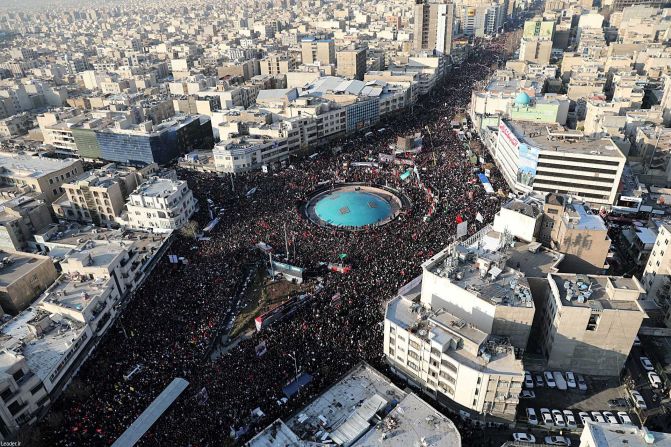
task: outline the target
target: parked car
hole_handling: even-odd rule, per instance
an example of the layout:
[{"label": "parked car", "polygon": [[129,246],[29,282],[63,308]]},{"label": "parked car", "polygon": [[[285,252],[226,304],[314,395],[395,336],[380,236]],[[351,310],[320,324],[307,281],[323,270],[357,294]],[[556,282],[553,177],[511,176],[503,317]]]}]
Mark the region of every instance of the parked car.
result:
[{"label": "parked car", "polygon": [[646,357],[642,356],[641,358],[640,356],[640,362],[645,370],[648,371],[654,371],[654,366],[648,357]]},{"label": "parked car", "polygon": [[621,398],[618,398],[614,399],[608,400],[608,404],[610,408],[619,407],[628,407],[628,403],[626,399]]},{"label": "parked car", "polygon": [[538,425],[539,422],[535,411],[533,408],[527,408],[526,411],[527,419],[529,424],[534,425]]},{"label": "parked car", "polygon": [[653,388],[660,388],[662,387],[662,383],[661,379],[657,373],[649,370],[648,375],[648,379],[650,383]]},{"label": "parked car", "polygon": [[641,342],[638,336],[635,336],[633,344],[633,346],[641,346]]},{"label": "parked car", "polygon": [[541,408],[540,411],[543,420],[543,424],[546,425],[553,425],[554,421],[549,409],[545,408]]},{"label": "parked car", "polygon": [[619,424],[618,420],[617,419],[614,414],[608,411],[605,411],[602,413],[607,422],[611,424]]},{"label": "parked car", "polygon": [[592,419],[587,412],[582,411],[578,413],[578,416],[580,420],[582,425],[585,426],[586,424],[586,422],[590,422],[594,421]]},{"label": "parked car", "polygon": [[647,409],[647,405],[641,394],[637,391],[635,390],[631,390],[630,393],[636,407],[642,410],[646,410]]},{"label": "parked car", "polygon": [[513,440],[517,442],[530,443],[535,443],[536,439],[534,435],[520,432],[521,433],[513,433]]},{"label": "parked car", "polygon": [[562,373],[558,371],[554,371],[556,372],[553,372],[553,377],[554,377],[557,389],[562,390],[567,390],[567,384]]},{"label": "parked car", "polygon": [[578,374],[576,377],[578,388],[581,391],[587,391],[588,387],[584,377],[583,376]]},{"label": "parked car", "polygon": [[543,374],[538,373],[536,374],[535,375],[535,383],[536,387],[543,387],[545,386],[545,382],[543,378]]},{"label": "parked car", "polygon": [[574,389],[578,386],[577,385],[574,373],[572,372],[567,372],[566,375],[566,381],[568,388]]},{"label": "parked car", "polygon": [[600,412],[594,411],[591,413],[592,418],[595,422],[604,423],[606,422],[606,420]]},{"label": "parked car", "polygon": [[534,387],[534,383],[531,374],[527,371],[525,371],[525,375],[524,384],[525,387],[530,389]]},{"label": "parked car", "polygon": [[519,396],[522,399],[532,399],[536,397],[534,391],[526,390],[522,390]]},{"label": "parked car", "polygon": [[617,412],[617,416],[618,416],[622,424],[627,425],[633,425],[633,423],[631,419],[627,413],[623,411],[619,411],[621,412]]},{"label": "parked car", "polygon": [[545,371],[544,374],[544,378],[549,388],[556,388],[557,385],[556,385],[554,377],[552,373],[553,372]]},{"label": "parked car", "polygon": [[568,447],[571,446],[571,440],[563,436],[546,436],[544,440],[545,443],[549,445],[562,446]]},{"label": "parked car", "polygon": [[552,414],[554,421],[555,425],[558,427],[565,427],[566,423],[564,418],[562,412],[556,409],[552,409]]},{"label": "parked car", "polygon": [[577,423],[573,413],[571,410],[566,409],[563,412],[564,417],[567,425],[570,429],[571,427],[575,428],[577,427]]}]

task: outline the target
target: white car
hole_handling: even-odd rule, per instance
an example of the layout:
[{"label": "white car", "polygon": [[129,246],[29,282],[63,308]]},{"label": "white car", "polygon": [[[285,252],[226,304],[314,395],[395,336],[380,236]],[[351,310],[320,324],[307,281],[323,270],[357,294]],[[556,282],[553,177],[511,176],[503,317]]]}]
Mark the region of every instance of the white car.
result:
[{"label": "white car", "polygon": [[534,425],[538,425],[539,422],[535,411],[533,408],[527,408],[526,411],[527,419],[529,424]]},{"label": "white car", "polygon": [[631,390],[630,393],[636,407],[642,410],[646,410],[647,409],[647,405],[641,394],[637,391],[635,390]]},{"label": "white car", "polygon": [[578,388],[581,391],[587,391],[587,384],[584,377],[583,376],[578,374],[576,377]]},{"label": "white car", "polygon": [[549,409],[545,408],[541,408],[540,411],[543,420],[543,424],[546,425],[553,425],[554,423],[552,415]]},{"label": "white car", "polygon": [[554,421],[555,425],[558,427],[565,427],[566,425],[562,412],[556,409],[552,409],[552,414]]},{"label": "white car", "polygon": [[552,388],[556,388],[556,383],[553,375],[552,372],[548,371],[545,371],[544,373],[544,377],[548,387]]},{"label": "white car", "polygon": [[539,373],[535,374],[535,385],[538,387],[544,387],[545,385],[544,379],[543,378],[543,374]]},{"label": "white car", "polygon": [[534,391],[526,390],[522,390],[519,396],[520,399],[532,399],[536,397]]},{"label": "white car", "polygon": [[534,387],[534,383],[531,374],[527,371],[525,371],[525,375],[524,384],[525,387],[531,389]]},{"label": "white car", "polygon": [[641,342],[638,336],[635,336],[633,344],[633,346],[641,346]]},{"label": "white car", "polygon": [[576,428],[577,426],[576,420],[572,411],[567,409],[562,412],[566,421],[567,426],[570,428]]},{"label": "white car", "polygon": [[632,421],[628,414],[626,412],[622,411],[618,412],[617,411],[617,416],[618,416],[622,424],[627,425],[633,425]]},{"label": "white car", "polygon": [[537,439],[533,435],[525,433],[519,432],[521,433],[513,433],[513,440],[517,442],[530,443],[535,443]]},{"label": "white car", "polygon": [[653,388],[660,388],[662,387],[662,383],[661,379],[657,373],[649,370],[648,375],[648,379],[650,383]]},{"label": "white car", "polygon": [[545,444],[559,446],[571,447],[571,440],[563,436],[546,436],[544,440]]},{"label": "white car", "polygon": [[654,371],[654,366],[648,357],[646,357],[642,356],[641,358],[640,356],[640,362],[645,370],[648,371]]},{"label": "white car", "polygon": [[617,419],[614,415],[614,414],[608,411],[604,411],[602,414],[607,421],[608,423],[616,425],[620,423],[618,421]]},{"label": "white car", "polygon": [[583,426],[585,426],[587,422],[591,422],[593,421],[589,414],[589,413],[582,411],[578,413],[578,417],[579,417]]},{"label": "white car", "polygon": [[591,413],[592,419],[596,422],[601,423],[605,423],[606,421],[602,414],[600,412],[594,411],[592,412]]},{"label": "white car", "polygon": [[574,373],[572,372],[567,372],[566,374],[566,378],[567,386],[570,388],[574,389],[578,386],[577,385]]}]

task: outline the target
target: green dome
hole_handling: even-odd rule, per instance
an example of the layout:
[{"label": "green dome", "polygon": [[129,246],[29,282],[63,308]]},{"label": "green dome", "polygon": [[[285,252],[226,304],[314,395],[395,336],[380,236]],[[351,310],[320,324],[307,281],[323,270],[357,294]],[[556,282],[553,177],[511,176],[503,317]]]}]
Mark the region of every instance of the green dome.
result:
[{"label": "green dome", "polygon": [[518,105],[529,105],[529,104],[531,100],[528,94],[524,92],[520,92],[516,97],[515,100],[515,104]]}]

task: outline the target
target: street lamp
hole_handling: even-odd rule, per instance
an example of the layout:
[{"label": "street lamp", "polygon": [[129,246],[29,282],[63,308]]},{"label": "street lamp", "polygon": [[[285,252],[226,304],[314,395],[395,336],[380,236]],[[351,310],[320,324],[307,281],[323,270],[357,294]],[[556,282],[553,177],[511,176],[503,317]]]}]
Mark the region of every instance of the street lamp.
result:
[{"label": "street lamp", "polygon": [[295,351],[293,351],[293,355],[290,353],[287,354],[288,356],[292,358],[294,362],[295,372],[294,380],[296,380],[298,376],[298,372],[297,361],[295,354]]}]

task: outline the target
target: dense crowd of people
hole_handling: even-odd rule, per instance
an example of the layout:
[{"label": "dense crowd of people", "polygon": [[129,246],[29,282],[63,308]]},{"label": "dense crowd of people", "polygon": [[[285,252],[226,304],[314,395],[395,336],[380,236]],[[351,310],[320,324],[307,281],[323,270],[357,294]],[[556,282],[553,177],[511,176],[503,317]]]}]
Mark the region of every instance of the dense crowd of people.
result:
[{"label": "dense crowd of people", "polygon": [[[482,48],[414,107],[413,113],[404,113],[379,124],[387,130],[335,142],[315,159],[293,160],[287,169],[268,173],[255,172],[231,178],[192,172],[180,172],[201,202],[198,220],[202,228],[210,220],[208,200],[220,210],[220,222],[205,241],[177,235],[169,252],[188,259],[188,264],[171,264],[165,258],[134,296],[124,312],[79,371],[77,381],[90,391],[58,400],[39,433],[43,446],[110,446],[174,378],[183,377],[191,384],[139,443],[154,446],[212,446],[225,444],[236,431],[242,442],[277,418],[289,416],[362,359],[382,369],[383,304],[403,285],[421,273],[420,264],[454,238],[458,221],[468,221],[469,235],[494,218],[503,197],[485,192],[474,173],[475,165],[449,123],[468,106],[472,84],[486,77],[497,57],[496,47]],[[285,224],[289,247],[288,262],[316,273],[323,262],[338,262],[344,253],[352,269],[348,274],[319,271],[322,280],[313,300],[292,316],[263,330],[213,360],[209,354],[212,344],[236,314],[250,266],[260,262],[264,256],[255,246],[261,241],[280,253],[285,252]],[[355,232],[314,225],[299,212],[308,197],[323,181],[364,182],[394,187],[411,199],[412,205],[389,224]],[[349,162],[378,160],[378,153],[389,153],[398,136],[422,133],[424,150],[412,157],[417,172],[403,181],[399,178],[405,167],[391,163],[376,167],[352,167]],[[295,377],[295,367],[312,375],[313,381],[285,404],[281,402],[282,388]],[[506,190],[505,183],[494,169],[489,178],[495,189]],[[456,420],[467,446],[473,430]],[[488,157],[477,142],[472,145],[477,156]],[[254,348],[264,341],[267,351],[260,357]],[[341,297],[336,307],[331,300],[337,293]],[[257,407],[265,416],[250,416]],[[128,381],[123,377],[140,365]]]}]

